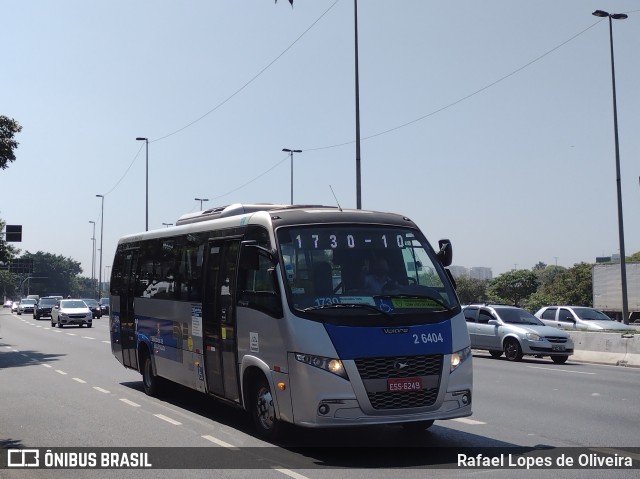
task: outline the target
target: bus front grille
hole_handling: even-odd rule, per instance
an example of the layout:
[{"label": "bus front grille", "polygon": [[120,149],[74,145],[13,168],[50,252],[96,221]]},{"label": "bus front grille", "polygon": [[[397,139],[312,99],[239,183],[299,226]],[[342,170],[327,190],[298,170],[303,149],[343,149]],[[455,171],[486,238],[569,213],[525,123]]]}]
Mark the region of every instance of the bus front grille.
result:
[{"label": "bus front grille", "polygon": [[[442,371],[443,355],[424,355],[422,356],[407,356],[366,358],[356,359],[355,363],[364,385],[370,402],[374,409],[397,409],[427,407],[433,405],[437,399]],[[421,377],[423,389],[412,391],[397,392],[388,390],[388,379],[412,378]]]}]

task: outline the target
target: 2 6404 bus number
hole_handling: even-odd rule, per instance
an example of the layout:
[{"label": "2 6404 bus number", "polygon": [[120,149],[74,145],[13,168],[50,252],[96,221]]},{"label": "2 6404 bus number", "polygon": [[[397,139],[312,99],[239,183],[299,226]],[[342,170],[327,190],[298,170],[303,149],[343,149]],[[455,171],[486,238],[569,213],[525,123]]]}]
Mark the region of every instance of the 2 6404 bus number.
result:
[{"label": "2 6404 bus number", "polygon": [[413,340],[414,344],[442,343],[445,343],[441,333],[423,333],[421,334],[413,334]]}]

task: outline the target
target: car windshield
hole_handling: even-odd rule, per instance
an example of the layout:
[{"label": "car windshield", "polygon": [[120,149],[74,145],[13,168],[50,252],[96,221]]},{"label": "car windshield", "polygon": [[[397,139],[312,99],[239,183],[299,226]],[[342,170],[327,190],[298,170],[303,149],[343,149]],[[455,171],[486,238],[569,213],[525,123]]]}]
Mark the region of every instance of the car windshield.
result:
[{"label": "car windshield", "polygon": [[79,300],[69,300],[65,301],[61,301],[61,308],[85,308],[87,307],[85,303],[83,301]]},{"label": "car windshield", "polygon": [[538,325],[545,325],[540,320],[527,311],[522,309],[512,308],[505,308],[503,309],[496,309],[499,315],[503,322],[513,324]]},{"label": "car windshield", "polygon": [[35,300],[31,299],[23,299],[25,300],[21,300],[21,304],[28,305],[33,305],[37,302]]},{"label": "car windshield", "polygon": [[38,302],[39,306],[49,306],[55,304],[56,300],[54,299],[47,298],[43,298]]},{"label": "car windshield", "polygon": [[89,307],[98,305],[98,302],[96,300],[90,299],[83,299],[83,300]]},{"label": "car windshield", "polygon": [[611,318],[606,315],[602,312],[591,308],[574,308],[574,312],[580,319],[585,320],[611,321]]},{"label": "car windshield", "polygon": [[435,257],[435,253],[418,231],[393,226],[315,225],[306,227],[282,228],[278,230],[278,238],[287,295],[294,310],[318,313],[325,309],[329,315],[336,315],[336,310],[340,309],[340,315],[361,315],[407,313],[422,314],[426,311],[437,312],[449,312],[459,304],[444,270]]}]

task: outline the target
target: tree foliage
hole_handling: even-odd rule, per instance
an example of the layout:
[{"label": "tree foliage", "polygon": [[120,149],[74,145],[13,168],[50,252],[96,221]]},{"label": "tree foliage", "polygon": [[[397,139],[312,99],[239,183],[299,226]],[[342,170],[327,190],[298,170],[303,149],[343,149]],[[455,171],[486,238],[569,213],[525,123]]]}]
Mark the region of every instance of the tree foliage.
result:
[{"label": "tree foliage", "polygon": [[482,280],[474,278],[469,278],[464,276],[456,278],[457,287],[456,289],[460,302],[464,304],[481,303],[487,301],[487,296],[486,291],[489,280]]},{"label": "tree foliage", "polygon": [[487,293],[490,300],[494,302],[508,303],[517,306],[537,290],[538,286],[538,280],[536,274],[529,270],[515,270],[503,274],[493,279],[490,283],[487,289]]},{"label": "tree foliage", "polygon": [[15,161],[16,157],[14,152],[17,148],[19,144],[13,136],[22,130],[22,126],[15,120],[6,116],[0,115],[0,169],[6,169],[9,165],[9,163]]},{"label": "tree foliage", "polygon": [[70,258],[66,258],[60,255],[55,255],[40,251],[34,254],[27,252],[20,258],[33,259],[33,272],[29,287],[31,294],[39,294],[40,296],[55,295],[61,295],[65,296],[72,295],[75,278],[82,272],[81,263]]}]

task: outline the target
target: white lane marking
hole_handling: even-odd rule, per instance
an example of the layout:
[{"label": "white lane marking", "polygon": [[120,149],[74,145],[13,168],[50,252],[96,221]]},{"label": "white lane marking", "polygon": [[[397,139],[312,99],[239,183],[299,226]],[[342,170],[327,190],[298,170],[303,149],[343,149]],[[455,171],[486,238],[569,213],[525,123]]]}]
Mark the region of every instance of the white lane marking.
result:
[{"label": "white lane marking", "polygon": [[110,345],[111,344],[110,341],[102,341],[102,343],[109,344]]},{"label": "white lane marking", "polygon": [[81,337],[84,339],[94,340],[96,338],[85,336]]},{"label": "white lane marking", "polygon": [[72,336],[77,336],[77,334],[75,333],[66,333],[67,335]]},{"label": "white lane marking", "polygon": [[19,353],[22,355],[20,356],[27,357],[28,359],[29,356],[28,355],[24,353]]},{"label": "white lane marking", "polygon": [[86,384],[86,381],[83,380],[79,378],[74,378],[76,377],[72,378],[73,380],[82,384]]},{"label": "white lane marking", "polygon": [[62,375],[66,375],[69,374],[61,370],[54,370],[58,373]]},{"label": "white lane marking", "polygon": [[236,446],[234,446],[226,442],[209,435],[205,435],[201,437],[222,447],[228,448],[234,450],[239,450],[240,448]]},{"label": "white lane marking", "polygon": [[121,401],[124,403],[134,407],[141,407],[141,405],[129,400],[125,398],[120,398],[120,402]]},{"label": "white lane marking", "polygon": [[5,346],[6,349],[12,349],[12,347],[10,346]]},{"label": "white lane marking", "polygon": [[108,394],[111,392],[107,390],[96,386],[97,387],[93,387],[94,390],[107,394]]},{"label": "white lane marking", "polygon": [[308,477],[295,472],[288,469],[280,468],[274,468],[274,470],[295,479],[309,479]]},{"label": "white lane marking", "polygon": [[19,353],[20,351],[16,349],[12,349],[12,353],[13,352]]},{"label": "white lane marking", "polygon": [[526,366],[529,368],[546,370],[559,372],[563,372],[576,374],[595,375],[598,373],[589,372],[577,371],[562,369],[548,367],[530,366]]},{"label": "white lane marking", "polygon": [[161,414],[154,414],[154,416],[165,421],[170,423],[174,425],[181,425],[182,423],[168,417]]},{"label": "white lane marking", "polygon": [[42,366],[48,368],[52,368],[52,366],[48,364],[42,364]]},{"label": "white lane marking", "polygon": [[62,331],[56,329],[52,329],[53,332],[58,333],[62,333]]},{"label": "white lane marking", "polygon": [[479,421],[467,418],[454,418],[453,421],[455,421],[467,424],[474,425],[484,425],[487,423],[485,422]]}]

